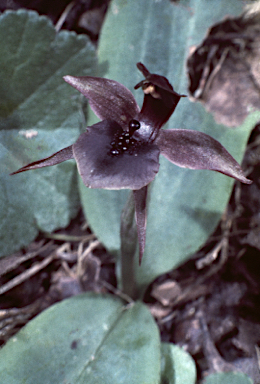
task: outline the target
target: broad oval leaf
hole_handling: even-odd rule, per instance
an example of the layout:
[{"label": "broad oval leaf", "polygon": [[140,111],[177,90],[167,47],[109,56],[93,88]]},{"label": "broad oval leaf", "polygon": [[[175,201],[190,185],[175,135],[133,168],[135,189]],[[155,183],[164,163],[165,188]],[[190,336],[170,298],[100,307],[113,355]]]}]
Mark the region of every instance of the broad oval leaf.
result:
[{"label": "broad oval leaf", "polygon": [[[141,60],[151,73],[155,73],[166,76],[176,91],[181,94],[187,94],[187,80],[185,64],[190,48],[202,41],[211,25],[220,20],[227,14],[237,16],[242,11],[243,1],[206,0],[181,0],[177,2],[150,0],[138,0],[134,2],[121,0],[113,0],[103,28],[99,44],[99,76],[103,76],[120,82],[130,89],[140,104],[143,97],[141,89],[134,91],[134,86],[143,79],[135,64]],[[160,156],[160,168],[151,189],[151,198],[148,210],[146,248],[141,267],[136,263],[137,278],[139,287],[142,291],[155,277],[179,265],[201,247],[216,226],[227,203],[232,189],[233,180],[228,177],[212,171],[202,171],[182,169],[172,164]],[[259,118],[259,112],[249,116],[242,126],[232,130],[216,123],[211,114],[207,113],[202,105],[185,98],[180,101],[166,128],[194,129],[206,133],[219,141],[237,161],[241,162],[250,131]],[[120,246],[119,232],[120,222],[120,214],[128,192],[100,191],[88,190],[80,184],[81,199],[90,224],[97,235],[109,250],[116,252]],[[90,123],[97,121],[92,118]]]},{"label": "broad oval leaf", "polygon": [[162,343],[161,348],[162,355],[161,360],[161,383],[176,384],[195,384],[197,375],[196,374],[196,366],[194,361],[190,355],[185,351],[181,348],[176,345],[169,343]]},{"label": "broad oval leaf", "polygon": [[54,27],[49,19],[32,11],[20,10],[16,12],[8,10],[0,16],[0,165],[0,256],[6,255],[26,245],[35,238],[39,230],[51,232],[57,228],[66,226],[79,209],[79,199],[77,187],[77,174],[74,162],[68,162],[55,167],[12,176],[8,175],[29,162],[38,160],[74,143],[80,133],[81,124],[80,109],[80,95],[65,83],[62,77],[67,74],[82,75],[92,74],[95,66],[95,49],[87,38],[68,31],[63,31],[57,34]]},{"label": "broad oval leaf", "polygon": [[46,383],[59,384],[63,383],[114,384],[123,384],[127,383],[136,384],[144,383],[151,384],[158,384],[160,376],[160,348],[159,331],[148,309],[141,303],[125,306],[122,301],[112,296],[87,293],[63,301],[49,308],[30,322],[0,350],[0,370],[1,384],[39,384]]},{"label": "broad oval leaf", "polygon": [[236,372],[229,372],[225,373],[216,373],[208,376],[203,382],[203,384],[253,384],[253,380],[246,375],[242,373]]}]

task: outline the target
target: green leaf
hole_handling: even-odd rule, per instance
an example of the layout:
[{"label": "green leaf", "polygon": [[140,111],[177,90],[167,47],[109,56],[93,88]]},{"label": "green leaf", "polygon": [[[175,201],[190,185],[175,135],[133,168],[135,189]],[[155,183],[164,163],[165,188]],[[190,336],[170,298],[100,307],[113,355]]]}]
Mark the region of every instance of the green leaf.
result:
[{"label": "green leaf", "polygon": [[16,12],[8,11],[0,15],[0,177],[0,256],[6,255],[26,245],[36,237],[38,230],[51,231],[67,225],[79,208],[76,168],[73,161],[68,162],[55,167],[12,176],[8,175],[28,163],[47,156],[75,142],[80,133],[81,124],[80,95],[62,80],[64,75],[83,75],[92,74],[95,63],[95,49],[87,38],[71,32],[63,31],[57,34],[50,20],[31,11],[21,10]]},{"label": "green leaf", "polygon": [[[229,1],[219,0],[208,1],[204,0],[181,0],[177,2],[150,0],[138,0],[134,2],[122,0],[113,0],[108,13],[99,44],[99,75],[119,81],[129,88],[141,103],[142,97],[142,90],[134,91],[134,85],[141,80],[142,76],[136,68],[136,63],[140,61],[144,63],[150,72],[166,76],[173,85],[176,91],[182,94],[187,94],[187,80],[185,63],[191,47],[201,42],[206,35],[208,28],[214,23],[221,20],[225,15],[238,15],[242,10],[243,2],[236,0]],[[179,265],[201,247],[216,226],[228,201],[233,184],[233,180],[216,172],[187,170],[173,165],[161,156],[159,173],[152,184],[150,204],[148,210],[146,251],[141,266],[136,265],[137,276],[139,287],[142,290],[157,276]],[[216,123],[212,115],[206,112],[201,103],[194,103],[186,98],[181,100],[167,126],[171,128],[186,128],[205,132],[221,142],[237,161],[241,161],[249,134],[260,115],[256,113],[249,116],[242,126],[232,130]],[[115,252],[119,250],[119,240],[120,214],[128,192],[88,190],[81,185],[80,190],[84,208],[90,224],[97,235],[107,248]]]},{"label": "green leaf", "polygon": [[207,377],[203,382],[203,384],[253,384],[253,380],[249,378],[249,377],[242,373],[234,372],[230,372],[226,373],[219,373],[213,374]]},{"label": "green leaf", "polygon": [[49,383],[56,384],[67,383],[110,384],[141,383],[154,384],[159,383],[160,367],[160,345],[158,329],[148,309],[141,303],[125,306],[122,301],[112,296],[87,293],[63,301],[49,308],[30,322],[0,350],[0,370],[1,384],[38,384]]},{"label": "green leaf", "polygon": [[191,356],[181,348],[176,345],[169,343],[162,343],[161,348],[162,355],[161,380],[161,384],[195,384],[196,380],[196,368],[195,363]]}]

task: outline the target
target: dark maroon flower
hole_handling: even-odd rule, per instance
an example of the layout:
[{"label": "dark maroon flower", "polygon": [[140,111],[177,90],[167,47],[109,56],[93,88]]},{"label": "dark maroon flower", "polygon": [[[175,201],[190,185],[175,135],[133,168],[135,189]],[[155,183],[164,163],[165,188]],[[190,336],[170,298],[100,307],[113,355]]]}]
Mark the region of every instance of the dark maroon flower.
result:
[{"label": "dark maroon flower", "polygon": [[154,178],[159,169],[159,154],[163,155],[170,161],[178,166],[194,169],[205,169],[217,171],[234,178],[244,183],[252,183],[244,175],[241,167],[219,142],[204,133],[185,129],[177,129],[161,130],[162,125],[166,123],[175,109],[182,95],[176,93],[166,78],[149,72],[143,64],[138,63],[137,67],[143,74],[145,79],[135,86],[135,89],[142,87],[144,94],[144,100],[141,112],[132,93],[120,83],[107,79],[95,77],[81,77],[65,76],[64,80],[78,90],[87,98],[92,109],[102,121],[89,127],[81,134],[75,144],[63,149],[49,157],[29,164],[19,169],[13,174],[33,169],[54,165],[69,159],[75,158],[79,172],[85,185],[90,188],[119,189],[133,189],[134,195],[137,227],[139,243],[139,250],[140,262],[144,251],[146,227],[146,208],[147,186]]}]

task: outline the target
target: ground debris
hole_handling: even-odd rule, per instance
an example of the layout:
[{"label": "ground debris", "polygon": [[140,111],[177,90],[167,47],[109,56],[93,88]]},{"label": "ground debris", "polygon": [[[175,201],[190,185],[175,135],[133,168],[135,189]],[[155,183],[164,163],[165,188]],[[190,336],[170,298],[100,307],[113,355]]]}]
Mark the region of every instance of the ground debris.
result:
[{"label": "ground debris", "polygon": [[211,27],[204,41],[197,47],[193,48],[187,62],[189,81],[189,87],[190,95],[196,100],[202,101],[208,111],[212,112],[216,121],[227,126],[234,127],[242,124],[248,114],[255,109],[260,109],[260,8],[253,12],[246,11],[240,17],[234,18],[225,18],[225,20]]},{"label": "ground debris", "polygon": [[77,218],[72,221],[68,228],[52,234],[42,234],[25,249],[4,258],[0,259],[0,345],[4,343],[32,318],[50,306],[59,301],[86,291],[104,292],[113,291],[115,283],[114,262],[112,258],[105,250],[97,239],[90,231],[84,220],[82,211]]}]

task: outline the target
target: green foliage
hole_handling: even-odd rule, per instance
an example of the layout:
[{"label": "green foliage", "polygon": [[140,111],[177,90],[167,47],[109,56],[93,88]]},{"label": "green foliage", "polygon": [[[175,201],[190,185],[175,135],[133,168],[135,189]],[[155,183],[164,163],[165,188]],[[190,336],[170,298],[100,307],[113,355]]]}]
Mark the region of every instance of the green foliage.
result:
[{"label": "green foliage", "polygon": [[40,384],[47,383],[58,384],[62,383],[115,384],[125,383],[138,384],[142,383],[153,384],[159,383],[160,369],[160,349],[159,332],[152,316],[147,308],[141,303],[125,306],[122,301],[112,296],[87,293],[63,301],[49,308],[25,326],[16,336],[12,338],[0,352],[0,370],[1,384]]},{"label": "green foliage", "polygon": [[[136,69],[136,62],[142,61],[150,71],[166,76],[173,85],[176,91],[182,94],[187,94],[187,80],[185,64],[191,45],[200,43],[205,36],[209,27],[215,22],[221,20],[226,14],[237,15],[242,11],[243,2],[234,0],[228,2],[216,0],[210,3],[205,0],[184,0],[172,3],[168,1],[144,0],[129,1],[121,0],[113,0],[103,28],[99,44],[99,75],[116,80],[128,87],[140,101],[142,97],[142,91],[134,91],[134,85],[140,81],[142,76]],[[141,266],[135,265],[139,289],[144,289],[157,276],[177,266],[195,252],[206,240],[215,228],[228,201],[234,180],[211,171],[196,171],[179,168],[161,157],[159,172],[151,187],[151,198],[148,210],[146,251]],[[198,130],[207,133],[220,141],[237,160],[241,161],[249,134],[259,116],[251,116],[242,126],[233,131],[216,123],[211,115],[207,113],[201,104],[192,102],[187,98],[181,100],[167,126],[171,128],[185,128]],[[87,189],[80,183],[81,199],[90,224],[97,235],[109,250],[117,252],[120,245],[119,232],[121,211],[126,199],[126,191],[100,191]],[[89,124],[93,123],[92,117]]]},{"label": "green foliage", "polygon": [[[38,16],[35,12],[20,11],[6,13],[0,16],[0,229],[1,256],[29,243],[37,234],[38,230],[51,231],[58,227],[66,225],[75,214],[79,205],[74,162],[70,161],[54,167],[9,177],[9,173],[27,163],[49,155],[75,142],[80,132],[82,108],[79,93],[63,82],[62,75],[94,75],[95,53],[87,38],[64,31],[58,34],[47,18]],[[148,309],[140,302],[126,306],[121,300],[111,296],[88,293],[64,301],[49,308],[30,322],[0,350],[0,375],[2,384],[39,383],[99,383],[194,384],[196,379],[195,363],[187,353],[172,344],[160,344],[158,329]],[[196,0],[183,0],[173,3],[154,0],[113,0],[108,14],[99,45],[99,75],[120,81],[135,93],[132,87],[142,79],[135,67],[136,62],[141,61],[152,71],[167,76],[179,93],[187,93],[185,61],[190,47],[200,42],[205,35],[209,26],[227,14],[238,14],[242,8],[242,1]],[[146,253],[141,267],[136,267],[139,289],[143,290],[155,277],[177,266],[199,248],[214,229],[228,201],[233,181],[225,176],[211,172],[182,170],[161,158],[160,172],[152,186],[149,209]],[[118,253],[120,245],[119,232],[121,211],[125,203],[128,191],[89,190],[81,184],[80,193],[88,221],[100,239],[112,251]],[[199,104],[192,103],[187,99],[181,101],[167,127],[197,129],[217,138],[233,155],[237,160],[241,161],[248,136],[257,118],[254,114],[240,127],[233,131],[216,124],[212,116]],[[230,383],[251,384],[251,380],[242,374],[231,373],[208,376],[204,384]],[[94,123],[92,115],[88,124]],[[136,99],[141,100],[141,91]]]},{"label": "green foliage", "polygon": [[213,374],[207,377],[203,383],[204,384],[253,384],[253,381],[247,376],[242,373],[234,372],[229,372],[227,373],[219,373]]},{"label": "green foliage", "polygon": [[64,31],[57,34],[50,20],[33,12],[20,10],[16,12],[8,11],[0,16],[0,181],[0,256],[6,255],[26,245],[35,238],[39,230],[51,232],[57,228],[66,226],[79,208],[76,168],[73,162],[68,162],[56,167],[14,176],[8,176],[11,172],[31,161],[37,160],[73,143],[79,135],[82,124],[80,110],[81,106],[79,94],[63,81],[62,76],[69,74],[74,75],[83,75],[92,74],[95,63],[95,51],[88,38]]},{"label": "green foliage", "polygon": [[196,367],[194,361],[189,354],[179,347],[175,345],[168,343],[162,343],[161,348],[162,355],[161,380],[161,384],[195,384],[196,380]]}]

